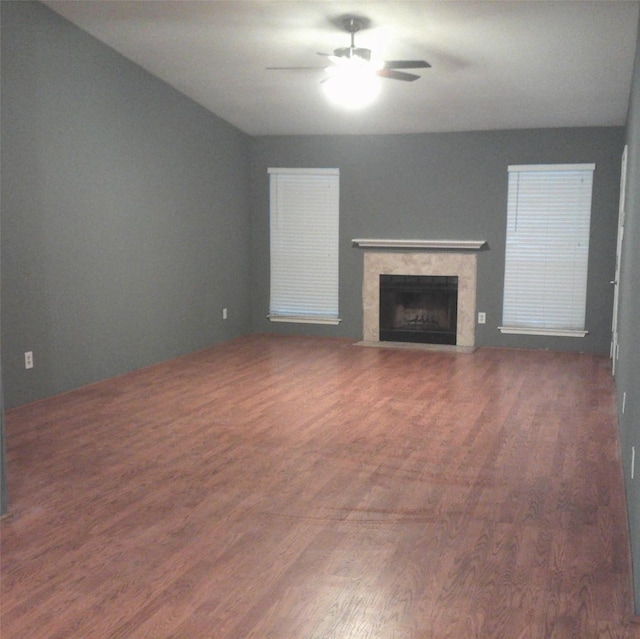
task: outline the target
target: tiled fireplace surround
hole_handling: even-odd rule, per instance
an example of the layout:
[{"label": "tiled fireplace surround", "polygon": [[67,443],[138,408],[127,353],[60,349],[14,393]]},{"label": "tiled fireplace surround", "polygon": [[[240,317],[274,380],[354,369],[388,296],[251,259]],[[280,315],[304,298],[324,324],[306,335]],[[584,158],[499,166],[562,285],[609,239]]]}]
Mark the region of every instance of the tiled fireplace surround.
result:
[{"label": "tiled fireplace surround", "polygon": [[363,250],[364,268],[362,293],[363,301],[363,342],[368,343],[380,342],[379,333],[379,278],[380,274],[399,275],[417,275],[458,276],[457,347],[474,347],[475,339],[476,286],[477,270],[477,257],[475,253],[420,249],[403,251],[385,250]]}]

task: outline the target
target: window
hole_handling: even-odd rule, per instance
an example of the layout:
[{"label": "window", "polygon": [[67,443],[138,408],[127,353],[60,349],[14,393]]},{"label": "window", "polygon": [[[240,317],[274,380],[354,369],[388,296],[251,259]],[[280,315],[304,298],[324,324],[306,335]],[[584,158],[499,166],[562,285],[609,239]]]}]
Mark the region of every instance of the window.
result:
[{"label": "window", "polygon": [[270,168],[270,240],[271,260],[270,319],[275,321],[335,324],[339,322],[338,311],[339,169],[304,169]]},{"label": "window", "polygon": [[589,242],[593,172],[596,166],[592,164],[574,165],[534,165],[509,167],[507,227],[502,332],[570,336],[584,336]]}]

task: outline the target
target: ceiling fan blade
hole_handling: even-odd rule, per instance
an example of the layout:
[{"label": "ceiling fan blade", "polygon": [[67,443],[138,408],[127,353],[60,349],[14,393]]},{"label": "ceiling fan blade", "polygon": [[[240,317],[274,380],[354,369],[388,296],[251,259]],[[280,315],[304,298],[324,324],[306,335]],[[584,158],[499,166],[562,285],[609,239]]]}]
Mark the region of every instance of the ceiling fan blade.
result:
[{"label": "ceiling fan blade", "polygon": [[429,63],[423,60],[392,60],[384,62],[384,69],[407,69],[426,68],[430,68],[431,66]]},{"label": "ceiling fan blade", "polygon": [[375,74],[381,77],[390,79],[406,81],[414,81],[420,78],[421,76],[391,69],[382,69],[378,71]]},{"label": "ceiling fan blade", "polygon": [[285,71],[320,71],[324,69],[324,67],[320,67],[316,66],[315,67],[307,66],[282,66],[280,67],[266,67],[266,70]]}]

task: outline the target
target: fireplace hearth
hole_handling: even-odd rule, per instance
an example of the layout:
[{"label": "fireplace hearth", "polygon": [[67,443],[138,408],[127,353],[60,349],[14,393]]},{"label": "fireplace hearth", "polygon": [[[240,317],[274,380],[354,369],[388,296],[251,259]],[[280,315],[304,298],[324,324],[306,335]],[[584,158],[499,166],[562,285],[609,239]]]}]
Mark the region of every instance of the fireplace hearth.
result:
[{"label": "fireplace hearth", "polygon": [[396,275],[380,274],[380,287],[379,336],[381,341],[406,342],[434,344],[456,345],[457,319],[458,276],[406,275]]}]

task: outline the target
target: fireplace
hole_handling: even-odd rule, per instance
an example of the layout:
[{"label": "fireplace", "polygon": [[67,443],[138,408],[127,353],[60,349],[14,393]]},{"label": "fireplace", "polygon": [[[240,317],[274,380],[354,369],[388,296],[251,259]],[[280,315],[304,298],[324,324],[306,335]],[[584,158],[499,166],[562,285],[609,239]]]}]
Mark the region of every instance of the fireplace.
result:
[{"label": "fireplace", "polygon": [[416,250],[387,250],[384,246],[375,250],[368,249],[363,250],[363,284],[362,291],[363,313],[363,344],[380,344],[389,343],[380,339],[380,275],[418,275],[458,277],[456,318],[457,326],[455,345],[432,346],[436,348],[451,348],[463,351],[474,347],[475,337],[476,285],[477,259],[476,253],[464,248],[453,252],[420,248]]},{"label": "fireplace", "polygon": [[380,274],[380,283],[379,340],[385,341],[456,345],[458,276],[406,275]]}]

